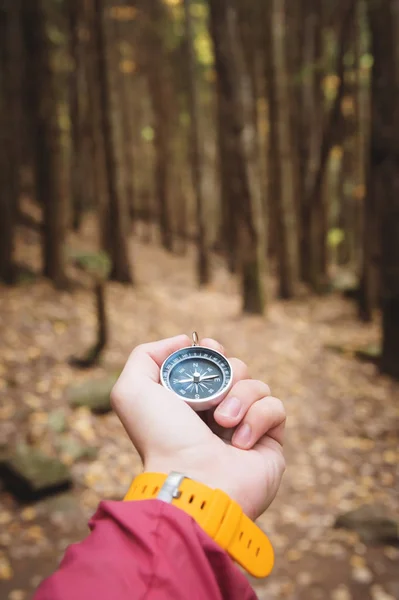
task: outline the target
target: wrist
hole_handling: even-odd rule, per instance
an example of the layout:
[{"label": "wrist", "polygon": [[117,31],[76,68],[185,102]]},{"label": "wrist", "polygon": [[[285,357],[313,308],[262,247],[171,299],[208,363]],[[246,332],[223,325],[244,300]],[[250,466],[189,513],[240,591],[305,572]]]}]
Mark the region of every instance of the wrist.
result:
[{"label": "wrist", "polygon": [[246,499],[243,493],[239,490],[228,480],[215,470],[209,470],[205,471],[182,464],[174,463],[172,468],[169,462],[157,461],[153,463],[150,461],[144,465],[143,473],[162,473],[166,475],[172,472],[178,472],[184,475],[188,478],[204,485],[214,490],[219,489],[229,496],[228,497],[239,505],[243,511],[251,520],[255,520],[257,516],[256,512],[251,506],[248,497]]},{"label": "wrist", "polygon": [[125,497],[125,501],[156,499],[171,504],[191,516],[204,531],[224,550],[248,572],[256,577],[265,577],[270,573],[274,561],[273,549],[268,538],[243,512],[240,506],[220,488],[213,489],[209,486],[191,478],[187,478],[184,473],[174,472],[168,474],[146,471],[136,477]]}]

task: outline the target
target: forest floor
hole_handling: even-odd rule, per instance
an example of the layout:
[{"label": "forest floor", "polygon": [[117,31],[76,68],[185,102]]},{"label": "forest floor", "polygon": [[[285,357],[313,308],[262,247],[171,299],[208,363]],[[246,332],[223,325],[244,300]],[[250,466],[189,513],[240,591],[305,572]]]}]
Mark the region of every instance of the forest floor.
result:
[{"label": "forest floor", "polygon": [[[110,284],[107,289],[111,339],[99,367],[80,372],[68,365],[70,355],[82,353],[94,341],[95,323],[92,292],[80,283],[70,292],[55,291],[43,278],[0,290],[0,443],[28,440],[51,455],[59,454],[59,438],[65,440],[63,459],[71,470],[75,486],[70,492],[21,507],[7,491],[0,489],[0,599],[24,600],[56,566],[67,545],[87,535],[86,521],[102,498],[121,499],[140,463],[114,413],[96,417],[85,408],[71,409],[65,390],[73,383],[101,377],[120,368],[135,344],[195,330],[201,335],[218,339],[232,355],[247,361],[252,376],[268,381],[274,395],[284,400],[288,415],[286,442],[287,470],[278,497],[260,521],[276,549],[276,566],[269,580],[255,584],[259,599],[318,600],[399,600],[399,549],[389,546],[366,546],[354,532],[333,528],[337,515],[368,503],[382,505],[387,514],[399,515],[398,468],[399,385],[380,375],[373,364],[356,361],[350,348],[378,342],[378,326],[359,323],[354,305],[336,295],[321,298],[306,296],[293,302],[271,301],[266,318],[242,316],[237,285],[215,258],[213,284],[199,292],[193,273],[194,257],[190,251],[185,257],[167,255],[159,248],[134,242],[132,248],[137,287]],[[26,234],[18,243],[19,259],[36,265],[39,251],[35,239]],[[67,452],[70,440],[98,449],[95,459],[74,460]],[[349,348],[344,354],[334,353],[326,346],[337,343]],[[56,420],[65,419],[65,427],[53,427]]]}]

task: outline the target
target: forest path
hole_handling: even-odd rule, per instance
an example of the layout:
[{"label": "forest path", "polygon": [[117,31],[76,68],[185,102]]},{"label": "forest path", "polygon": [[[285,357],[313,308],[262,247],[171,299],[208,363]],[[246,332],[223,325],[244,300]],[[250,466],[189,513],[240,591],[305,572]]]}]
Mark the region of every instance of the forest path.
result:
[{"label": "forest path", "polygon": [[[325,348],[326,344],[362,345],[377,340],[377,326],[365,326],[356,321],[355,306],[337,296],[322,298],[308,297],[289,303],[272,301],[266,318],[241,316],[237,285],[215,258],[214,282],[205,290],[197,290],[193,272],[194,256],[179,257],[166,255],[161,249],[136,243],[133,247],[138,285],[134,289],[111,283],[108,289],[111,339],[101,366],[88,372],[76,372],[66,362],[69,355],[81,352],[91,344],[95,322],[90,291],[80,286],[72,293],[54,291],[43,279],[25,286],[0,290],[0,381],[3,400],[0,408],[1,442],[28,437],[50,453],[55,453],[57,438],[70,439],[99,448],[96,460],[73,462],[70,467],[76,484],[72,493],[60,499],[44,500],[22,510],[4,490],[0,495],[0,599],[20,600],[27,598],[43,576],[52,571],[67,545],[87,533],[85,522],[101,498],[121,498],[139,462],[114,414],[96,417],[84,409],[70,410],[65,390],[72,382],[99,377],[121,366],[136,343],[196,330],[203,336],[218,338],[230,354],[247,361],[252,376],[267,380],[274,394],[284,400],[288,415],[286,441],[287,471],[278,497],[261,520],[276,549],[276,567],[270,579],[255,586],[260,599],[317,600],[399,600],[399,551],[391,547],[368,548],[353,533],[332,529],[336,515],[370,502],[385,505],[388,513],[399,514],[398,479],[398,385],[379,375],[374,366],[356,361],[350,354],[336,354]],[[61,410],[66,419],[66,432],[54,434],[48,415]],[[27,246],[22,253],[27,259],[32,254]]]}]

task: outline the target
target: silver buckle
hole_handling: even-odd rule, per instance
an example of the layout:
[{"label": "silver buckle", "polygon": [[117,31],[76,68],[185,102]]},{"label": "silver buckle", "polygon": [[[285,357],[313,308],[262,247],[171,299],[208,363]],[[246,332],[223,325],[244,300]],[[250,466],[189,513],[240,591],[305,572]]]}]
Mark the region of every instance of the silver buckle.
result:
[{"label": "silver buckle", "polygon": [[181,496],[181,492],[179,488],[182,482],[187,476],[177,472],[171,472],[167,477],[158,494],[157,499],[161,500],[167,503],[172,503],[173,499],[177,499]]}]

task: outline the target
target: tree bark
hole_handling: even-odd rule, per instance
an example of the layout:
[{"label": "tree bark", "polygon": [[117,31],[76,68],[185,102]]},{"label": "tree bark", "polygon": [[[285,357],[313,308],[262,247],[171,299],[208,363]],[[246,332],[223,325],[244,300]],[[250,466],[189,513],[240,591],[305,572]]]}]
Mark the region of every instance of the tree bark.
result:
[{"label": "tree bark", "polygon": [[173,133],[171,129],[172,115],[170,80],[170,75],[164,38],[165,20],[164,8],[160,0],[141,0],[143,14],[146,18],[145,29],[145,59],[149,89],[154,117],[155,141],[155,182],[158,207],[158,216],[161,241],[164,248],[170,252],[173,248],[173,240],[170,210],[170,182],[172,170],[172,139]]},{"label": "tree bark", "polygon": [[398,144],[399,122],[398,110],[399,92],[399,78],[396,45],[397,29],[393,0],[376,3],[369,0],[368,5],[369,20],[372,37],[372,50],[374,59],[372,75],[372,110],[370,187],[369,191],[375,207],[378,201],[380,208],[380,238],[381,256],[380,260],[382,315],[382,353],[380,365],[382,372],[399,379],[399,195],[399,148]]},{"label": "tree bark", "polygon": [[0,7],[0,85],[2,92],[0,99],[0,280],[10,284],[14,281],[15,269],[13,260],[15,225],[20,187],[19,174],[21,155],[19,143],[20,136],[19,125],[21,114],[21,106],[20,102],[22,86],[22,73],[23,69],[22,56],[20,23],[21,9],[19,0],[5,0]]},{"label": "tree bark", "polygon": [[206,232],[204,218],[204,182],[203,159],[203,149],[200,131],[199,115],[200,113],[196,67],[196,60],[193,36],[193,29],[191,11],[191,0],[184,0],[185,20],[185,29],[187,49],[187,68],[188,102],[190,117],[190,160],[196,205],[197,253],[197,276],[199,284],[203,285],[208,283],[210,278],[209,262],[207,249]]},{"label": "tree bark", "polygon": [[304,209],[304,222],[308,224],[310,235],[310,268],[307,280],[316,292],[322,289],[326,274],[326,208],[323,196],[323,181],[331,148],[337,138],[341,116],[341,105],[344,89],[344,76],[345,68],[344,59],[349,44],[351,31],[352,31],[356,0],[344,1],[345,10],[339,22],[341,28],[338,39],[338,50],[335,71],[339,81],[337,92],[325,121],[317,154],[317,162],[314,169],[309,172],[309,185],[307,186]]},{"label": "tree bark", "polygon": [[85,168],[87,164],[84,159],[83,133],[82,128],[83,122],[81,94],[83,61],[82,50],[82,45],[79,34],[79,29],[81,26],[81,2],[78,0],[71,0],[67,3],[70,34],[70,52],[74,67],[70,76],[70,109],[72,149],[71,164],[72,227],[76,231],[80,229],[83,214],[84,198],[87,194],[87,190]]},{"label": "tree bark", "polygon": [[260,250],[258,224],[255,219],[255,207],[261,204],[260,197],[260,184],[257,180],[253,154],[255,138],[253,124],[248,116],[250,112],[250,83],[245,75],[243,64],[243,54],[239,39],[236,8],[234,0],[210,0],[211,27],[222,112],[221,127],[225,138],[224,149],[221,160],[226,162],[223,168],[230,178],[229,189],[229,210],[235,211],[238,236],[236,242],[239,249],[238,259],[240,271],[244,312],[259,314],[264,312],[264,296],[262,262],[263,258]]},{"label": "tree bark", "polygon": [[35,167],[36,194],[43,207],[44,220],[42,253],[43,257],[44,275],[50,278],[58,288],[63,288],[66,284],[64,243],[66,230],[66,214],[67,196],[61,139],[57,110],[58,99],[51,64],[51,47],[47,32],[47,21],[44,8],[43,0],[23,0],[23,28],[26,49],[29,93],[32,110],[32,130]]},{"label": "tree bark", "polygon": [[294,186],[296,179],[293,157],[293,142],[291,124],[291,112],[289,96],[289,84],[287,68],[286,46],[285,5],[284,0],[273,0],[272,4],[266,12],[267,33],[265,41],[266,45],[266,74],[268,81],[269,116],[270,122],[270,152],[274,152],[273,163],[270,168],[273,172],[273,187],[274,213],[277,232],[277,248],[279,267],[279,296],[286,299],[291,298],[295,295],[299,272],[297,218],[295,205]]},{"label": "tree bark", "polygon": [[129,258],[128,241],[126,227],[126,219],[127,213],[125,200],[118,186],[118,169],[114,139],[111,98],[107,60],[107,56],[103,0],[94,0],[95,16],[94,22],[95,28],[95,39],[97,55],[97,74],[99,85],[100,116],[104,142],[104,151],[106,167],[106,174],[107,199],[105,207],[102,226],[105,232],[104,239],[105,250],[109,253],[112,263],[111,279],[124,283],[133,283],[133,278]]}]

